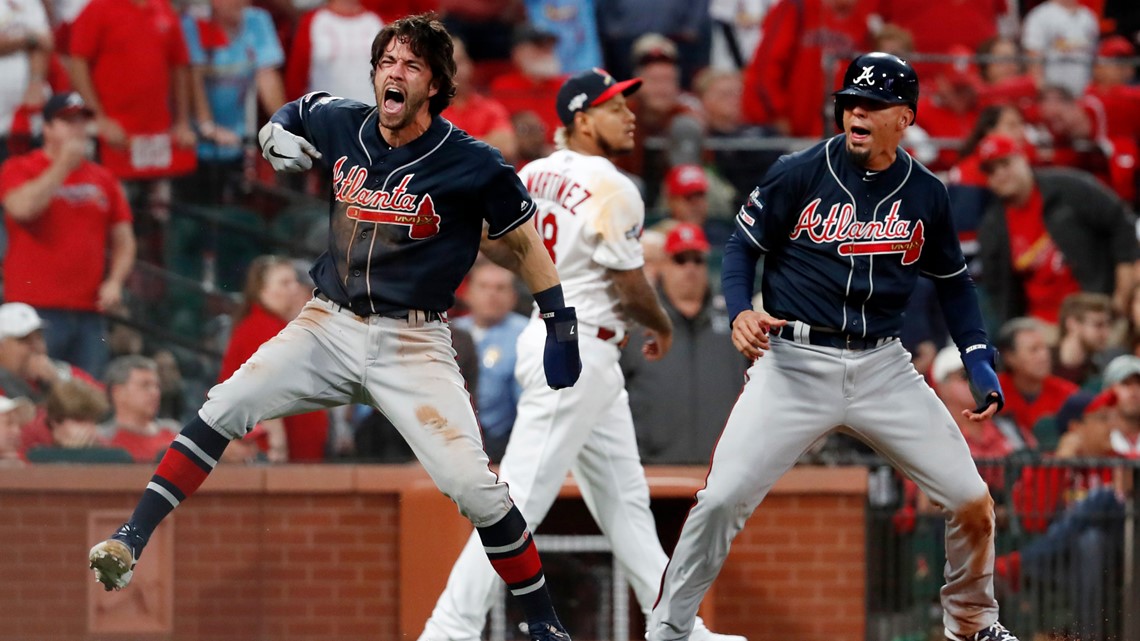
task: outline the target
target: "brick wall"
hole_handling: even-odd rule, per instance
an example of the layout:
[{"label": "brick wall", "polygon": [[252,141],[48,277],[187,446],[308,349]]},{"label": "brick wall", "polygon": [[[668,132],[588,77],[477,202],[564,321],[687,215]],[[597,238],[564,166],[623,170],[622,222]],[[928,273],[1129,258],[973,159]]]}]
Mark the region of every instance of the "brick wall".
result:
[{"label": "brick wall", "polygon": [[[98,591],[85,564],[88,547],[128,514],[152,470],[149,466],[103,466],[95,467],[38,467],[0,471],[0,566],[6,573],[0,584],[0,641],[142,639],[166,641],[415,639],[470,529],[451,504],[437,493],[419,467],[292,466],[260,468],[220,468],[170,522],[159,529],[169,538],[148,548],[133,586],[117,594]],[[796,469],[777,486],[740,535],[703,614],[717,630],[747,634],[752,641],[793,638],[805,641],[862,638],[864,622],[863,510],[866,482],[864,471]],[[680,510],[704,477],[703,468],[664,468],[650,471],[652,493]],[[150,632],[97,632],[135,621],[153,621]],[[560,500],[578,501],[576,488],[569,481]]]}]

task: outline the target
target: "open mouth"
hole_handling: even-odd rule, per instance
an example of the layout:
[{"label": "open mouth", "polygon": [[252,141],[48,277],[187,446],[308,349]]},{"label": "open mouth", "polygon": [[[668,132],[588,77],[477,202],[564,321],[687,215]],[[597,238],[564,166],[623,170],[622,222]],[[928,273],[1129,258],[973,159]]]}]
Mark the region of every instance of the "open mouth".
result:
[{"label": "open mouth", "polygon": [[864,127],[854,125],[850,127],[850,139],[854,142],[861,142],[865,141],[870,137],[871,131]]},{"label": "open mouth", "polygon": [[383,96],[382,106],[385,113],[396,114],[402,111],[406,100],[404,93],[399,89],[394,87],[390,87],[385,89]]}]

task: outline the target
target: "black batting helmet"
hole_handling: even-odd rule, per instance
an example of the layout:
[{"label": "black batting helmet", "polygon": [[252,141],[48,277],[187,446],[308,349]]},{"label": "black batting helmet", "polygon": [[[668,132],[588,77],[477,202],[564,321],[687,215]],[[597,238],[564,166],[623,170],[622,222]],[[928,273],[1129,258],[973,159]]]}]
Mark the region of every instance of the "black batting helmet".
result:
[{"label": "black batting helmet", "polygon": [[894,55],[881,52],[873,52],[858,56],[850,64],[845,73],[842,88],[833,94],[835,98],[834,115],[836,126],[843,130],[842,117],[845,101],[843,96],[855,96],[889,104],[907,104],[917,115],[917,106],[919,95],[919,84],[916,72],[906,61]]}]

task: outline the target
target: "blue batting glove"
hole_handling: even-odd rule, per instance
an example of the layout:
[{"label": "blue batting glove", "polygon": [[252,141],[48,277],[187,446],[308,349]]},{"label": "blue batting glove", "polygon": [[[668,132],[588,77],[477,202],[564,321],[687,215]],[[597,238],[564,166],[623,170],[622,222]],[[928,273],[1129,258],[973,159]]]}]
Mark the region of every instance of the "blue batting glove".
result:
[{"label": "blue batting glove", "polygon": [[982,413],[992,404],[996,403],[999,412],[1004,406],[1004,398],[995,368],[995,352],[993,348],[987,345],[979,344],[967,348],[962,356],[963,362],[976,398],[981,399],[974,413]]},{"label": "blue batting glove", "polygon": [[582,368],[578,340],[578,326],[574,307],[564,307],[540,314],[546,324],[547,332],[543,361],[545,375],[549,386],[553,389],[560,389],[573,386],[578,379]]}]

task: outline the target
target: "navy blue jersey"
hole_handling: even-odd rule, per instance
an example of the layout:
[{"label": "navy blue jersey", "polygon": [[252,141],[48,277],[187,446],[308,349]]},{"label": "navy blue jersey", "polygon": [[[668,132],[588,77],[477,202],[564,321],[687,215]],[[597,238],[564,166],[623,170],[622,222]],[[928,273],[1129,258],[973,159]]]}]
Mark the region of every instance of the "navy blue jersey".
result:
[{"label": "navy blue jersey", "polygon": [[328,249],[316,261],[310,273],[316,286],[333,301],[364,315],[411,309],[444,312],[454,304],[454,292],[476,258],[484,220],[488,222],[490,238],[497,238],[529,220],[536,208],[522,183],[497,150],[471,137],[437,115],[425,133],[408,144],[391,149],[379,134],[377,108],[317,91],[283,106],[272,118],[286,129],[309,140],[323,156],[321,161],[332,176]]},{"label": "navy blue jersey", "polygon": [[893,165],[881,172],[869,172],[856,165],[846,154],[843,134],[799,152],[779,158],[739,212],[735,221],[744,238],[765,254],[762,290],[765,310],[774,316],[865,337],[886,337],[899,335],[905,308],[920,271],[931,278],[951,278],[963,273],[966,267],[950,215],[948,195],[943,183],[901,148]]}]

